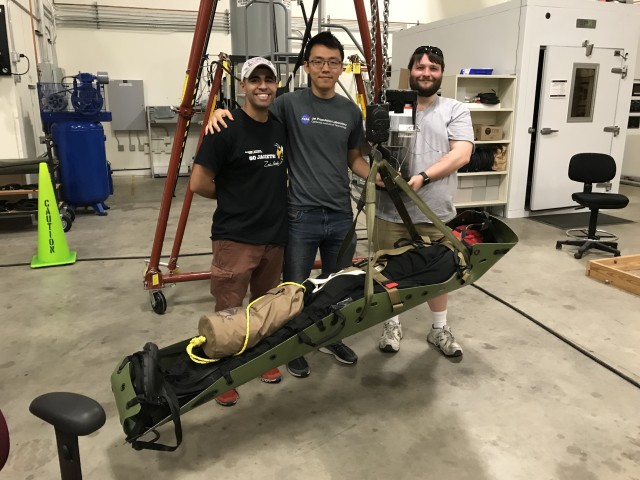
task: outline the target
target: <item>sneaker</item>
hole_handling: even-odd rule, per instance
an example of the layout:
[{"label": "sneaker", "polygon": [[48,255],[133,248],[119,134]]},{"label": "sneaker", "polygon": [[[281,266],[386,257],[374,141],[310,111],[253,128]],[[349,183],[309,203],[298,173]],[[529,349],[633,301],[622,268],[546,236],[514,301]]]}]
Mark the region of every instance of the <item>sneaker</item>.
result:
[{"label": "sneaker", "polygon": [[238,400],[239,396],[237,389],[233,389],[227,392],[226,392],[215,398],[216,402],[221,406],[230,407],[236,404]]},{"label": "sneaker", "polygon": [[401,326],[399,323],[391,322],[385,322],[383,326],[383,332],[379,342],[379,349],[382,351],[392,353],[398,352],[400,348],[400,341],[403,336]]},{"label": "sneaker", "polygon": [[320,352],[333,355],[339,362],[347,364],[354,364],[357,362],[358,358],[355,352],[343,343],[342,342],[338,342],[333,344],[322,347],[319,350]]},{"label": "sneaker", "polygon": [[287,370],[292,376],[300,378],[308,377],[310,374],[310,369],[308,364],[304,357],[299,357],[287,363]]},{"label": "sneaker", "polygon": [[452,334],[449,326],[446,325],[442,328],[436,328],[432,327],[427,337],[427,341],[440,349],[445,356],[456,357],[461,356],[463,353],[461,347],[455,340]]},{"label": "sneaker", "polygon": [[282,377],[280,372],[278,368],[274,368],[264,373],[260,376],[260,380],[263,382],[268,383],[278,383],[281,381]]}]

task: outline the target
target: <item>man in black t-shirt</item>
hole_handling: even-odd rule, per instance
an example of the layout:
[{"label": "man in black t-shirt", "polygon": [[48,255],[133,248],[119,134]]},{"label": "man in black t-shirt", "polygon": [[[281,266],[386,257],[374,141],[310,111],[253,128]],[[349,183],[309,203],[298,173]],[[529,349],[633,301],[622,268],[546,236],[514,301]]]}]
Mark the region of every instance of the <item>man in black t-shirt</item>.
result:
[{"label": "man in black t-shirt", "polygon": [[[217,198],[217,207],[214,213],[211,233],[213,257],[211,269],[211,293],[216,298],[215,311],[241,306],[249,286],[252,301],[279,284],[282,271],[284,248],[287,241],[287,173],[284,152],[286,138],[285,127],[269,114],[268,108],[275,97],[278,73],[272,63],[260,56],[246,61],[243,67],[241,87],[245,95],[245,107],[233,111],[236,122],[221,134],[205,136],[196,156],[190,181],[191,191],[207,198]],[[216,398],[218,403],[225,406],[234,405],[239,397],[235,389]],[[270,383],[278,383],[282,378],[277,368],[261,375],[261,380]]]}]

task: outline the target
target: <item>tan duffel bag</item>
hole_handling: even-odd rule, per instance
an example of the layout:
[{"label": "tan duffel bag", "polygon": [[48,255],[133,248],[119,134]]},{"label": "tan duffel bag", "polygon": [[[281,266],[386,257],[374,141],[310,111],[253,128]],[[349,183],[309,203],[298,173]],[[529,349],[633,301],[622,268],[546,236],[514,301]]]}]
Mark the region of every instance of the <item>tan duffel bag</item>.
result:
[{"label": "tan duffel bag", "polygon": [[[228,356],[241,354],[247,349],[251,348],[264,338],[272,334],[300,313],[303,308],[303,298],[305,289],[302,285],[291,282],[285,282],[270,290],[264,295],[251,302],[246,308],[239,307],[223,310],[201,317],[198,326],[200,336],[192,339],[187,349],[192,361],[199,363],[209,363]],[[193,353],[193,347],[202,346],[203,351],[209,358],[199,357]]]}]

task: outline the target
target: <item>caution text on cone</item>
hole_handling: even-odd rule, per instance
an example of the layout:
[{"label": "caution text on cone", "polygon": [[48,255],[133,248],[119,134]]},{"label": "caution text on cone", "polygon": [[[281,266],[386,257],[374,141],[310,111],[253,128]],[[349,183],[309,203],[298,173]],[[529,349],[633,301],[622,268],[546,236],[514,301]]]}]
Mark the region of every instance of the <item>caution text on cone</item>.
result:
[{"label": "caution text on cone", "polygon": [[38,202],[38,250],[31,263],[31,267],[35,268],[69,264],[76,263],[76,251],[69,251],[60,217],[56,199],[47,164],[42,162],[39,167]]}]

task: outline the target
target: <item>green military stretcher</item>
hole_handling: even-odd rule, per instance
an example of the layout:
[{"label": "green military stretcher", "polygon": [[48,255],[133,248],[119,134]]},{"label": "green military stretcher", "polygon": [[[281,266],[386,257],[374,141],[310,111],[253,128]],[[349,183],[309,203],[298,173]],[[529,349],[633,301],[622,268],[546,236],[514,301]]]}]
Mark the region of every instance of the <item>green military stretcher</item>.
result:
[{"label": "green military stretcher", "polygon": [[[324,318],[308,318],[308,325],[299,331],[291,329],[284,335],[269,337],[239,357],[230,357],[212,365],[197,365],[190,360],[186,352],[190,339],[160,349],[149,343],[143,351],[125,358],[112,374],[111,382],[122,426],[129,442],[137,449],[175,450],[182,440],[180,416],[231,389],[236,388],[269,370],[287,363],[316,349],[362,331],[421,304],[432,298],[475,282],[517,243],[517,236],[504,222],[483,212],[464,211],[445,226],[385,160],[375,159],[364,191],[368,238],[372,240],[373,224],[375,217],[375,199],[374,178],[379,170],[388,190],[396,187],[410,198],[443,234],[451,262],[437,283],[411,286],[398,281],[398,286],[379,285],[379,272],[374,268],[378,255],[370,257],[359,265],[367,274],[360,276],[364,284],[360,298],[352,292],[345,292],[350,301],[335,301]],[[471,245],[461,241],[451,230],[463,226],[475,225],[483,230],[485,241]],[[178,445],[168,446],[159,443],[157,429],[167,422],[174,422]],[[431,249],[443,243],[424,247]],[[306,306],[301,315],[308,311]]]}]

